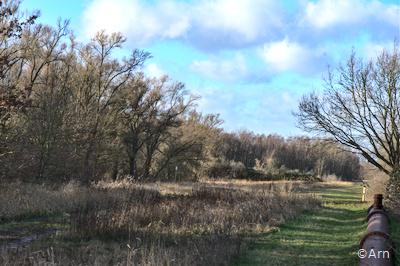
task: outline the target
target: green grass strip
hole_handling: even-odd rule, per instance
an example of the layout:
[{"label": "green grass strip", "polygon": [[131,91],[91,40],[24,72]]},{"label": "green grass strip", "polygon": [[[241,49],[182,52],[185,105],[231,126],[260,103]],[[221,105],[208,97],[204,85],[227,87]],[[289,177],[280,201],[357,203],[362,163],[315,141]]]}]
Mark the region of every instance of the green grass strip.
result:
[{"label": "green grass strip", "polygon": [[322,208],[304,213],[300,216],[279,227],[276,231],[262,235],[251,244],[244,255],[234,262],[235,265],[283,265],[287,266],[294,265],[344,265],[349,266],[354,265],[358,265],[358,258],[356,254],[360,240],[366,229],[366,211],[369,205],[360,203],[361,195],[361,186],[357,184],[343,186],[330,186],[317,189],[311,192],[319,194],[324,202]]}]

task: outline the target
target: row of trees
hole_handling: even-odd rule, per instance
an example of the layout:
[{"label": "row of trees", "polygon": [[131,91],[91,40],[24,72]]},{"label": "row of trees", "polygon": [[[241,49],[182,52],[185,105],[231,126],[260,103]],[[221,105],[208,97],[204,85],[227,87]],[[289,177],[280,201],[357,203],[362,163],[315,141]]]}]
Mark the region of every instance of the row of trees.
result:
[{"label": "row of trees", "polygon": [[346,179],[357,179],[360,175],[360,167],[359,158],[353,154],[348,152],[344,152],[341,148],[331,142],[301,137],[297,137],[285,139],[283,137],[275,135],[259,135],[246,131],[242,131],[237,133],[224,133],[222,136],[222,144],[219,150],[221,157],[229,161],[241,162],[246,168],[261,168],[269,170],[283,169],[297,170],[304,173],[311,173],[317,176],[323,176],[333,174]]},{"label": "row of trees", "polygon": [[206,141],[220,122],[217,116],[211,115],[203,116],[195,112],[194,105],[196,98],[188,94],[182,83],[172,81],[165,77],[159,79],[146,77],[139,69],[150,56],[148,53],[135,49],[129,58],[118,60],[114,55],[126,40],[119,34],[108,35],[103,32],[98,33],[89,43],[78,43],[68,29],[68,23],[59,23],[57,28],[34,24],[35,15],[24,20],[18,14],[18,3],[10,1],[1,4],[1,10],[0,61],[0,155],[1,175],[9,177],[18,176],[45,178],[62,178],[79,177],[85,184],[94,178],[107,175],[115,178],[120,174],[129,174],[136,178],[145,178],[176,174],[171,168],[194,171],[207,154]]},{"label": "row of trees", "polygon": [[195,110],[196,98],[189,94],[182,83],[171,81],[168,77],[150,78],[142,74],[141,67],[151,55],[141,50],[133,50],[129,58],[117,59],[114,53],[123,46],[125,39],[121,34],[108,35],[101,31],[88,43],[78,43],[68,28],[68,23],[60,23],[56,28],[35,24],[36,14],[24,19],[18,12],[18,3],[13,1],[0,2],[0,166],[0,177],[19,177],[58,180],[77,178],[86,184],[95,179],[109,176],[114,179],[120,176],[129,175],[136,179],[178,179],[194,177],[204,174],[213,162],[224,161],[241,163],[247,168],[254,168],[257,163],[273,168],[297,169],[303,172],[312,172],[317,175],[334,174],[347,178],[358,178],[359,165],[357,157],[342,152],[334,145],[315,140],[296,138],[286,140],[278,136],[256,135],[250,132],[224,133],[218,126],[222,123],[217,115],[202,115]]}]

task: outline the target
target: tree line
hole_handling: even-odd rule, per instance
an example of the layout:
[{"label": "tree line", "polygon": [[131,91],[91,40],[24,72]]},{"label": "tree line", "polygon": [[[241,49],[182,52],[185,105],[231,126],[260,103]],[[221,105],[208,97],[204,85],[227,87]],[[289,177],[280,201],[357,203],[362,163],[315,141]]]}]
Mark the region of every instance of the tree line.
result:
[{"label": "tree line", "polygon": [[129,57],[120,59],[115,55],[123,47],[125,39],[120,33],[108,34],[100,32],[88,43],[78,42],[68,27],[68,22],[59,22],[57,28],[35,23],[37,13],[27,17],[21,17],[17,1],[0,2],[0,166],[0,177],[5,178],[22,177],[32,179],[59,180],[78,179],[85,184],[103,177],[116,178],[127,175],[135,179],[174,179],[195,178],[207,173],[207,169],[221,161],[242,163],[246,169],[266,164],[274,168],[296,169],[321,175],[330,173],[349,178],[355,178],[358,174],[358,159],[349,153],[343,153],[335,146],[326,146],[320,141],[301,138],[285,139],[278,136],[257,135],[250,132],[226,133],[220,127],[222,122],[217,114],[200,114],[195,108],[198,97],[191,95],[182,83],[174,81],[166,76],[159,78],[150,78],[143,73],[142,67],[151,55],[143,50],[133,50]]},{"label": "tree line", "polygon": [[223,160],[233,162],[240,162],[245,168],[251,168],[264,172],[272,172],[294,170],[300,173],[308,173],[320,177],[330,175],[335,175],[343,179],[358,179],[360,176],[360,162],[358,157],[351,153],[343,151],[341,147],[328,140],[315,139],[306,137],[296,137],[284,138],[278,135],[268,135],[258,134],[248,131],[242,131],[234,133],[224,133],[220,136],[222,140],[219,149],[219,154],[218,158],[223,158]]}]

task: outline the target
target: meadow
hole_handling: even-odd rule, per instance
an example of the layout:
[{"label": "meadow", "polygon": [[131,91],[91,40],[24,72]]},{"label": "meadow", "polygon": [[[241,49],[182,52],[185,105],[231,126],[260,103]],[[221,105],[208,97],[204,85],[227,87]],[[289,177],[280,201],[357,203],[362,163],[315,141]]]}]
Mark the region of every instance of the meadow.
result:
[{"label": "meadow", "polygon": [[311,210],[319,207],[320,201],[316,195],[297,192],[306,183],[281,181],[274,182],[230,181],[216,181],[210,180],[201,182],[169,183],[158,182],[139,184],[125,180],[116,182],[100,182],[88,188],[73,182],[57,187],[23,183],[13,183],[1,186],[0,201],[0,214],[2,218],[0,226],[0,265],[228,265],[246,249],[249,237],[270,231],[305,210]]},{"label": "meadow", "polygon": [[[107,3],[102,20],[118,24],[126,19],[136,18],[122,28],[130,31],[96,29],[90,36],[80,36],[87,23],[75,33],[76,24],[68,19],[47,24],[39,17],[41,8],[50,6],[50,2],[37,5],[30,11],[17,0],[0,1],[0,265],[336,265],[357,265],[357,244],[364,233],[366,212],[374,193],[385,193],[385,206],[390,213],[394,241],[399,244],[400,176],[400,95],[400,52],[396,41],[391,50],[384,49],[372,59],[358,43],[371,46],[365,38],[345,39],[338,53],[329,54],[329,39],[309,38],[301,33],[332,32],[347,32],[340,29],[313,27],[308,15],[322,3],[322,18],[326,8],[331,18],[331,1],[300,1],[299,10],[306,7],[291,20],[267,6],[255,6],[268,1],[238,1],[234,4],[227,1],[203,1],[206,5],[185,1],[175,7],[172,1],[156,8],[157,17],[150,16],[153,2],[134,13],[140,1],[122,1],[117,7],[107,1],[89,1]],[[378,7],[386,8],[369,25],[392,15],[390,7],[373,0],[374,6],[354,10],[374,10]],[[144,41],[149,35],[155,42],[147,45],[131,40],[135,26],[143,34],[137,38]],[[361,203],[361,180],[369,180],[368,202]],[[276,36],[286,36],[280,41],[265,27],[277,20]],[[213,38],[204,40],[216,49],[203,49],[196,44],[204,36]],[[295,116],[297,129],[287,118],[289,111]],[[175,27],[188,24],[183,32],[175,35]],[[326,74],[318,73],[322,65],[331,65]],[[391,36],[375,43],[390,44]],[[189,60],[186,47],[197,57]],[[239,61],[227,57],[243,53]],[[351,4],[347,8],[342,14],[353,13]],[[319,83],[316,79],[317,75],[327,77]],[[298,136],[289,136],[289,132],[300,132]],[[324,60],[313,67],[313,60]],[[300,40],[312,40],[312,45],[304,43]],[[335,46],[342,39],[334,37]],[[360,54],[350,47],[358,47]],[[222,47],[214,42],[220,39]],[[152,35],[153,28],[160,32]]]}]

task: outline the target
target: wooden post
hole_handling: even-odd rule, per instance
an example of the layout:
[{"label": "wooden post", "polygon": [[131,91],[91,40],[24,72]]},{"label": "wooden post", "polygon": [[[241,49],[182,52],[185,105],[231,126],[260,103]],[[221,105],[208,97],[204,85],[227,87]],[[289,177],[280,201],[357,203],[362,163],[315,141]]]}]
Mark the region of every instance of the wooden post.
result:
[{"label": "wooden post", "polygon": [[374,200],[373,207],[378,209],[382,209],[383,207],[383,195],[381,194],[375,194],[374,196]]},{"label": "wooden post", "polygon": [[366,187],[367,186],[363,185],[363,189],[362,194],[361,202],[365,202],[366,200]]}]

